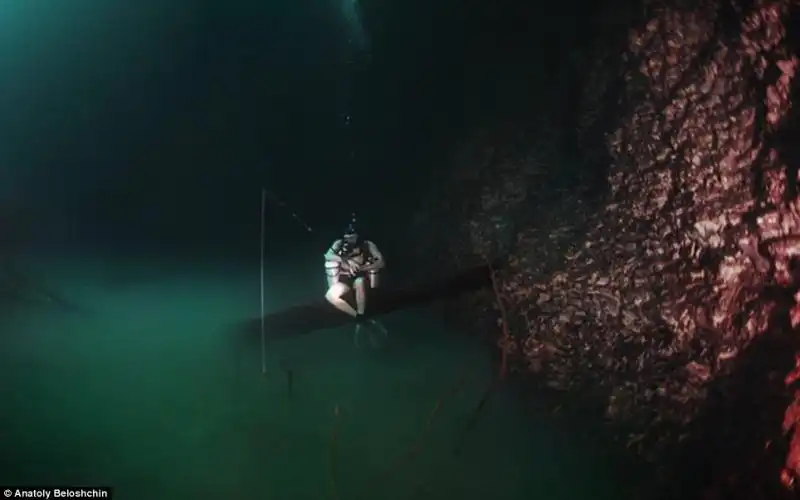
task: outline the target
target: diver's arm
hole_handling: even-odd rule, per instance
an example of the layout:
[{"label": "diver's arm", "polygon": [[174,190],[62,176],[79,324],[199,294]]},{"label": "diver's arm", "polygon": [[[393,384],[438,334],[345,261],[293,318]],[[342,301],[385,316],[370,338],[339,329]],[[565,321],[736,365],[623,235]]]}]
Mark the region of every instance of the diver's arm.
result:
[{"label": "diver's arm", "polygon": [[330,261],[342,263],[343,261],[342,257],[338,253],[341,249],[343,245],[343,241],[341,239],[337,239],[331,246],[327,251],[324,256],[326,261]]},{"label": "diver's arm", "polygon": [[372,260],[368,265],[361,268],[361,270],[368,271],[375,270],[379,270],[385,267],[385,260],[382,254],[377,247],[372,241],[366,241]]}]

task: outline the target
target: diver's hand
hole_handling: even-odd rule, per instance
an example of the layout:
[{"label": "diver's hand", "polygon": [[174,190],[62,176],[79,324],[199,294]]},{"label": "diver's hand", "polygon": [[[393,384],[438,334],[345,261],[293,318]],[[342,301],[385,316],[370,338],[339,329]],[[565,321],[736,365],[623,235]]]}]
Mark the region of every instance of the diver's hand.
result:
[{"label": "diver's hand", "polygon": [[357,263],[351,260],[347,262],[347,263],[350,274],[353,275],[357,273],[361,270],[361,266]]}]

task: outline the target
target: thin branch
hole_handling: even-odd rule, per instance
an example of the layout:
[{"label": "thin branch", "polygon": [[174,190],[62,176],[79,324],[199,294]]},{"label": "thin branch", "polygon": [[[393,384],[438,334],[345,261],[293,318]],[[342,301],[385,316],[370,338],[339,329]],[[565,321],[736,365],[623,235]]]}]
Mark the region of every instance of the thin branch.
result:
[{"label": "thin branch", "polygon": [[432,427],[437,418],[442,407],[446,401],[459,393],[463,387],[466,380],[467,371],[465,367],[456,383],[447,391],[440,395],[429,414],[424,427],[417,438],[406,452],[393,461],[391,465],[382,473],[369,483],[367,490],[368,494],[364,498],[373,498],[371,493],[378,484],[383,484],[398,470],[409,463],[423,451],[427,442],[427,438]]},{"label": "thin branch", "polygon": [[337,403],[334,408],[334,424],[331,432],[329,448],[329,467],[330,493],[332,500],[340,500],[337,478],[336,453],[337,440],[340,422],[339,416],[340,416],[339,406]]},{"label": "thin branch", "polygon": [[507,350],[505,346],[511,337],[509,331],[508,327],[507,312],[502,297],[498,281],[496,275],[496,271],[491,264],[487,262],[490,273],[490,277],[495,298],[501,317],[501,323],[503,346],[501,349],[501,362],[498,375],[499,380],[504,380],[507,373]]}]

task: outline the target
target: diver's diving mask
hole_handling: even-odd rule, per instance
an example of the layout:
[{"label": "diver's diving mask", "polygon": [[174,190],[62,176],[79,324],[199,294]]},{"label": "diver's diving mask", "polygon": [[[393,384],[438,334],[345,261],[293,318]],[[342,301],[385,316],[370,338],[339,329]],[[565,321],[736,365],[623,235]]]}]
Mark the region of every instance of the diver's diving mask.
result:
[{"label": "diver's diving mask", "polygon": [[343,241],[348,245],[353,246],[358,244],[359,242],[359,235],[356,233],[345,233],[343,236]]}]

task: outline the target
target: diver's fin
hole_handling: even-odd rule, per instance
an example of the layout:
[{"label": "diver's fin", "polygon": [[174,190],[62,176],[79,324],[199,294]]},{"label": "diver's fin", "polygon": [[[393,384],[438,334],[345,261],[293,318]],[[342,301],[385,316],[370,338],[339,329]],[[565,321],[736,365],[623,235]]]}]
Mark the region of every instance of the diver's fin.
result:
[{"label": "diver's fin", "polygon": [[356,323],[354,333],[354,343],[355,347],[360,349],[361,345],[360,340],[365,331],[370,341],[371,347],[374,348],[380,347],[377,345],[376,336],[381,338],[380,342],[384,342],[388,337],[388,331],[384,325],[379,321],[375,319],[368,319],[366,324],[370,326],[365,326],[365,323]]}]

